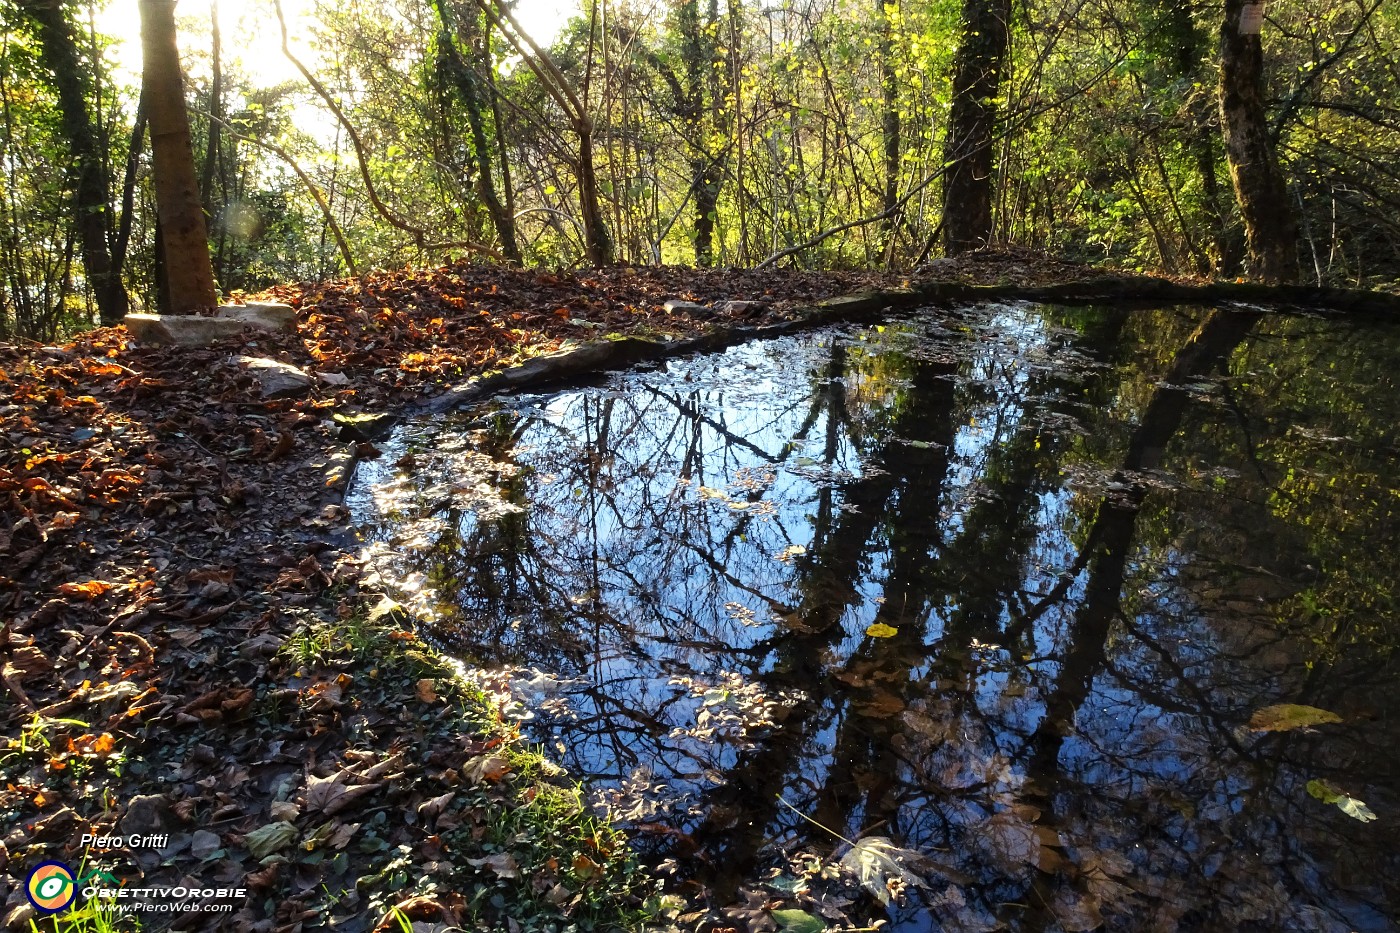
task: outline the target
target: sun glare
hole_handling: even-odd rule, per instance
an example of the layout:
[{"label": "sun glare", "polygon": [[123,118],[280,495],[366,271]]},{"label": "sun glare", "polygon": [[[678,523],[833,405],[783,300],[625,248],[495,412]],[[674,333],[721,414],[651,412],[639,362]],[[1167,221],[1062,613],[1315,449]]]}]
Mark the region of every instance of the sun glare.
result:
[{"label": "sun glare", "polygon": [[[224,69],[244,77],[255,87],[271,87],[285,82],[302,80],[294,65],[281,52],[280,32],[272,0],[179,0],[176,10],[182,56],[188,70],[207,73],[210,52],[213,10],[217,7]],[[116,41],[110,59],[118,80],[137,87],[141,69],[140,19],[137,0],[112,0],[98,13],[95,22],[96,29]],[[549,45],[580,7],[579,0],[517,0],[515,17],[539,44]],[[320,56],[308,39],[313,27],[318,3],[314,0],[281,0],[293,51],[309,68],[317,68]]]}]

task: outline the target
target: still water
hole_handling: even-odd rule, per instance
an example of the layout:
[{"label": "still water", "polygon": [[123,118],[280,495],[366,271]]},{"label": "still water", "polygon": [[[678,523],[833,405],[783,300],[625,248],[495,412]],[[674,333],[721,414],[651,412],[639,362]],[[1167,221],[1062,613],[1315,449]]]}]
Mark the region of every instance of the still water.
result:
[{"label": "still water", "polygon": [[1400,676],[1396,533],[1400,530],[1400,327],[1223,309],[1126,310],[1003,304],[937,311],[752,344],[614,376],[599,385],[501,400],[449,418],[410,423],[360,476],[352,500],[381,573],[449,648],[479,664],[531,736],[579,776],[661,870],[726,904],[782,900],[827,921],[887,919],[889,930],[1389,930],[1400,906]]}]

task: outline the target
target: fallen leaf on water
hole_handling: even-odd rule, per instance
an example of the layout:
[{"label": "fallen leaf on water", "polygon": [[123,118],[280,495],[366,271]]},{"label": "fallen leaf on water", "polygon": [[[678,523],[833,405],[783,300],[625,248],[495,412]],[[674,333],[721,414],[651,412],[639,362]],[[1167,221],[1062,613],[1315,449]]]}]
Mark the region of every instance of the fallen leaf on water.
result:
[{"label": "fallen leaf on water", "polygon": [[865,630],[865,634],[874,638],[889,638],[894,636],[898,633],[898,629],[883,623],[874,623]]},{"label": "fallen leaf on water", "polygon": [[1362,801],[1352,797],[1330,782],[1323,779],[1314,779],[1309,781],[1306,787],[1309,794],[1322,802],[1336,805],[1345,814],[1364,823],[1376,820],[1378,816]]},{"label": "fallen leaf on water", "polygon": [[797,545],[793,544],[786,547],[774,557],[780,561],[785,562],[789,561],[794,557],[804,555],[807,551],[806,547],[802,545]]},{"label": "fallen leaf on water", "polygon": [[1060,887],[1049,906],[1060,926],[1067,933],[1087,933],[1100,927],[1104,923],[1097,898],[1091,894],[1083,894],[1066,887]]},{"label": "fallen leaf on water", "polygon": [[1286,731],[1310,727],[1321,724],[1342,722],[1341,717],[1332,712],[1311,706],[1295,704],[1280,704],[1262,708],[1254,713],[1249,722],[1249,729],[1256,731]]},{"label": "fallen leaf on water", "polygon": [[823,921],[809,913],[799,909],[783,909],[771,911],[771,915],[784,933],[823,933],[827,928]]},{"label": "fallen leaf on water", "polygon": [[887,907],[893,895],[897,895],[902,888],[909,885],[927,887],[923,878],[907,866],[923,862],[924,856],[916,851],[896,847],[888,837],[872,836],[859,840],[838,862],[843,869],[853,874],[864,888]]},{"label": "fallen leaf on water", "polygon": [[1035,865],[1038,858],[1040,843],[1033,826],[1009,813],[1000,813],[992,816],[977,826],[974,831],[979,845],[1003,870],[1015,871],[1027,865]]}]

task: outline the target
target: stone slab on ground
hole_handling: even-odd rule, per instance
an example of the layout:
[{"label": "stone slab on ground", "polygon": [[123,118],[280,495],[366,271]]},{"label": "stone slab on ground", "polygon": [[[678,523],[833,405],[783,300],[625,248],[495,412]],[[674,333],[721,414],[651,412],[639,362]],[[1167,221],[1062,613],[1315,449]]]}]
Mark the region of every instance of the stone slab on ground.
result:
[{"label": "stone slab on ground", "polygon": [[272,302],[250,302],[243,305],[220,305],[215,316],[191,315],[166,315],[142,313],[130,313],[123,319],[129,332],[138,341],[149,344],[187,346],[206,346],[218,341],[235,337],[248,327],[267,332],[289,331],[294,327],[295,311],[288,305]]},{"label": "stone slab on ground", "polygon": [[134,339],[143,344],[200,347],[238,336],[247,325],[241,321],[233,319],[192,315],[162,315],[142,313],[128,313],[124,319],[127,330]]},{"label": "stone slab on ground", "polygon": [[291,331],[297,313],[288,305],[276,302],[259,302],[251,301],[241,305],[220,305],[215,317],[240,321],[252,327],[271,332]]},{"label": "stone slab on ground", "polygon": [[312,382],[312,377],[298,367],[273,359],[244,356],[238,356],[234,358],[240,367],[252,374],[259,384],[262,398],[270,398],[297,394],[308,390]]},{"label": "stone slab on ground", "polygon": [[668,313],[685,313],[700,316],[705,316],[713,313],[709,307],[692,301],[672,299],[665,302],[663,306]]}]

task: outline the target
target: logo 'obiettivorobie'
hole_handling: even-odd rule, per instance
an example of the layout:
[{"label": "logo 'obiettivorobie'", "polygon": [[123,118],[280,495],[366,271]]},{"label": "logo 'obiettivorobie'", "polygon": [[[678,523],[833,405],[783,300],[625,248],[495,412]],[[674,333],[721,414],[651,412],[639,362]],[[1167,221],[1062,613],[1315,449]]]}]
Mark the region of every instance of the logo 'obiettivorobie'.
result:
[{"label": "logo 'obiettivorobie'", "polygon": [[57,913],[69,907],[77,897],[77,880],[71,869],[63,863],[55,861],[48,861],[40,864],[31,871],[26,882],[26,893],[30,901],[38,911],[45,913]]}]

